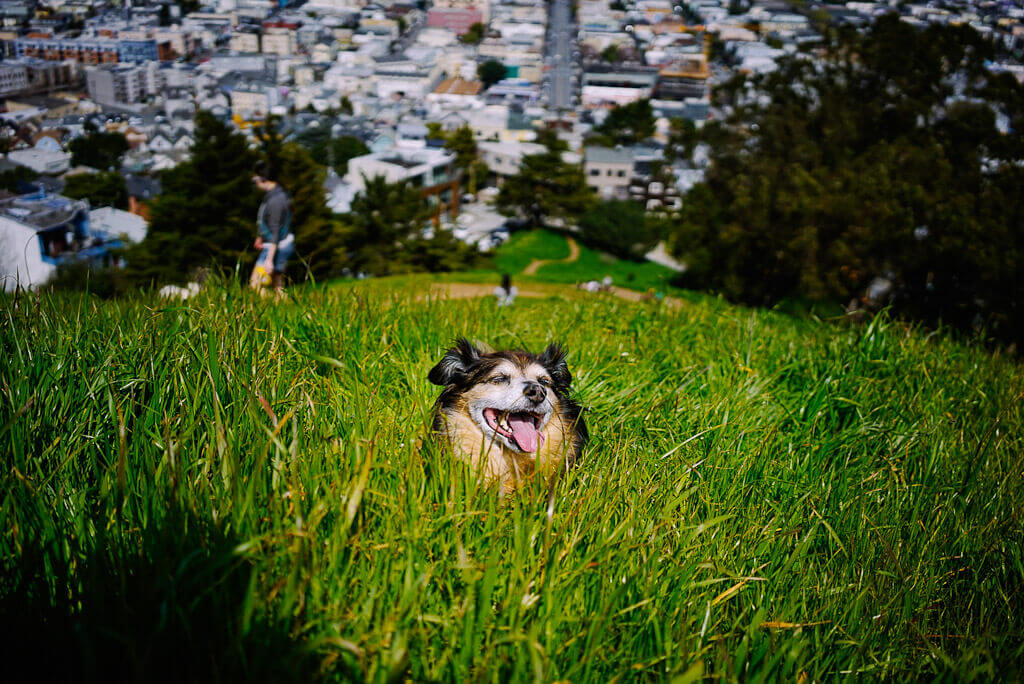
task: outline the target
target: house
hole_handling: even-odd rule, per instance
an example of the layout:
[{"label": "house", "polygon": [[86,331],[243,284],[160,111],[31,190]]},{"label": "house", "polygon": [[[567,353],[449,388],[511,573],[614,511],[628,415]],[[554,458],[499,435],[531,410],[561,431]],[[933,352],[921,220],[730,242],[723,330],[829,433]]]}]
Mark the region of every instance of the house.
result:
[{"label": "house", "polygon": [[460,179],[459,174],[453,165],[454,155],[446,151],[428,148],[416,149],[394,147],[389,150],[361,156],[349,160],[347,173],[344,179],[356,194],[364,189],[367,180],[380,176],[390,183],[405,181],[420,191],[430,204],[436,208],[434,220],[439,220],[441,213],[446,213],[453,219],[458,215]]},{"label": "house", "polygon": [[542,145],[530,142],[504,142],[482,141],[477,144],[480,159],[495,177],[496,181],[499,185],[509,177],[518,173],[524,156],[534,155],[543,153],[546,148]]},{"label": "house", "polygon": [[584,171],[587,185],[595,190],[602,198],[609,199],[613,198],[626,199],[629,195],[629,186],[634,170],[634,161],[632,149],[620,146],[613,148],[594,146],[587,146],[584,151]]},{"label": "house", "polygon": [[145,239],[148,228],[148,222],[142,217],[134,213],[117,209],[113,207],[100,207],[89,211],[91,232],[95,235],[103,237],[106,241],[119,240],[132,243],[138,243]]},{"label": "house", "polygon": [[588,65],[583,77],[581,93],[583,106],[587,108],[610,107],[631,103],[651,96],[657,84],[659,70],[655,67],[642,67],[622,68],[603,65]]},{"label": "house", "polygon": [[426,102],[452,108],[458,108],[478,106],[479,102],[479,95],[483,88],[482,82],[475,80],[467,80],[458,77],[443,79],[434,90],[426,96]]},{"label": "house", "polygon": [[110,240],[104,235],[93,233],[91,229],[88,202],[57,196],[46,196],[41,193],[33,196],[10,196],[0,199],[0,274],[4,291],[36,287],[47,282],[61,264],[76,260],[106,262],[109,258],[109,249],[121,244],[119,240]]},{"label": "house", "polygon": [[58,175],[67,171],[70,165],[71,154],[58,150],[49,150],[44,147],[36,147],[27,149],[15,150],[8,153],[7,159],[12,162],[30,168],[40,174]]}]

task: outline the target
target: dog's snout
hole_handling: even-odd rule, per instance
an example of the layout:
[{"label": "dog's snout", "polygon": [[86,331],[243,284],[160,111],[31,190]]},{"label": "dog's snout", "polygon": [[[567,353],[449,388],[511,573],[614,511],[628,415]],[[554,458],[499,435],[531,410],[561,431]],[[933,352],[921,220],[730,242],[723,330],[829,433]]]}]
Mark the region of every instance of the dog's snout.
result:
[{"label": "dog's snout", "polygon": [[535,403],[539,403],[545,399],[546,394],[543,386],[535,382],[528,382],[524,389],[524,395],[531,401]]}]

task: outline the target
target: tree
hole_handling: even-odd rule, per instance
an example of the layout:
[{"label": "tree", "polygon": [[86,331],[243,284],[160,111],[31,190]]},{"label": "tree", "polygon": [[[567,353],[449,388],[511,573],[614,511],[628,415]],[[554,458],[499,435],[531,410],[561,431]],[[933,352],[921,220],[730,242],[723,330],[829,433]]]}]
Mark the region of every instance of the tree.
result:
[{"label": "tree", "polygon": [[323,126],[308,129],[296,136],[296,142],[309,151],[314,162],[323,166],[332,166],[339,175],[344,176],[347,172],[348,160],[369,153],[369,148],[360,140],[352,136],[341,136],[337,138],[331,138],[329,129]]},{"label": "tree", "polygon": [[496,60],[488,60],[478,65],[477,73],[478,78],[483,84],[486,89],[505,78],[506,72],[505,66],[500,62]]},{"label": "tree", "polygon": [[639,202],[631,200],[611,200],[599,202],[584,213],[579,222],[582,239],[588,244],[604,250],[622,258],[640,260],[658,242],[658,236],[654,228],[654,224],[646,218],[644,209]]},{"label": "tree", "polygon": [[187,281],[197,267],[208,266],[230,270],[239,263],[248,268],[256,257],[251,247],[255,236],[255,215],[261,198],[251,180],[256,155],[251,151],[246,140],[208,112],[200,111],[196,117],[196,134],[191,159],[163,173],[163,191],[153,203],[151,221],[146,239],[127,252],[127,273],[135,283]]},{"label": "tree", "polygon": [[666,160],[671,161],[680,158],[688,160],[692,158],[693,153],[700,138],[700,134],[693,121],[681,118],[673,118],[670,122],[669,140],[665,152]]},{"label": "tree", "polygon": [[[892,16],[880,17],[867,33],[835,32],[825,47],[826,59],[816,65],[801,59],[781,60],[777,71],[715,93],[718,102],[727,101],[734,113],[725,121],[705,127],[701,135],[712,151],[706,182],[691,189],[669,237],[676,255],[689,265],[682,284],[713,289],[737,300],[767,306],[789,297],[874,307],[890,303],[898,313],[931,323],[942,322],[968,330],[980,324],[1002,339],[1024,340],[1019,302],[1024,300],[1024,278],[1019,270],[1024,242],[1024,173],[1021,169],[1024,131],[997,132],[993,107],[1000,108],[1003,98],[986,103],[952,101],[955,82],[969,83],[976,93],[985,92],[993,81],[980,65],[992,55],[992,46],[968,27],[931,26],[921,31]],[[1024,87],[1012,84],[1008,102],[1024,95]]]},{"label": "tree", "polygon": [[129,197],[124,178],[118,172],[103,172],[101,173],[81,173],[68,177],[62,194],[68,197],[78,199],[88,199],[92,207],[112,206],[119,209],[127,209],[129,205]]},{"label": "tree", "polygon": [[120,158],[130,148],[127,140],[123,134],[115,132],[96,132],[70,141],[68,148],[72,155],[71,166],[87,166],[103,171],[117,169],[120,164]]},{"label": "tree", "polygon": [[566,163],[559,152],[549,149],[540,154],[524,156],[518,173],[508,178],[502,186],[496,199],[496,205],[501,212],[510,216],[519,216],[535,226],[543,225],[546,218],[575,219],[582,215],[591,205],[594,199],[591,189],[587,186],[581,165]]},{"label": "tree", "polygon": [[482,41],[486,34],[486,27],[483,23],[477,22],[469,26],[467,30],[459,39],[462,43],[470,45],[477,45]]},{"label": "tree", "polygon": [[39,173],[28,167],[22,166],[18,166],[14,168],[6,171],[0,172],[0,188],[16,194],[20,194],[28,191],[27,184],[31,183],[39,177]]},{"label": "tree", "polygon": [[621,57],[620,51],[618,46],[614,44],[610,44],[601,51],[600,56],[603,61],[613,64],[618,62]]},{"label": "tree", "polygon": [[445,148],[455,154],[454,166],[460,170],[467,183],[467,188],[470,193],[476,193],[478,184],[483,182],[489,174],[489,169],[483,162],[479,161],[477,145],[472,130],[465,125],[452,132],[446,137]]},{"label": "tree", "polygon": [[642,99],[635,102],[614,107],[608,114],[603,123],[595,130],[609,137],[617,144],[630,145],[646,140],[655,134],[655,122],[651,105],[649,99]]},{"label": "tree", "polygon": [[345,253],[342,257],[353,271],[360,271],[379,276],[410,272],[453,270],[478,264],[481,259],[475,249],[456,240],[448,231],[438,228],[432,231],[426,230],[431,211],[420,192],[406,181],[389,184],[383,176],[365,179],[365,189],[354,198],[345,231]]},{"label": "tree", "polygon": [[569,149],[568,143],[559,137],[556,130],[550,127],[544,127],[536,131],[534,142],[542,145],[550,151],[555,152],[563,152]]}]

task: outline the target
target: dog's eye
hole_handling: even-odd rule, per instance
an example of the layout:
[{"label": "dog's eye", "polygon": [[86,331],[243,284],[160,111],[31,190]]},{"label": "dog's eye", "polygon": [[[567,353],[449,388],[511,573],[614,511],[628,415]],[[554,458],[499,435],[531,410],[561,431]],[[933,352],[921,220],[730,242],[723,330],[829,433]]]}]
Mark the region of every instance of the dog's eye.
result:
[{"label": "dog's eye", "polygon": [[546,376],[541,376],[543,377],[538,378],[538,382],[542,385],[546,387],[550,387],[551,383],[551,379],[550,378]]},{"label": "dog's eye", "polygon": [[505,375],[498,375],[491,378],[490,381],[493,384],[508,384],[509,380],[510,380],[509,376]]}]

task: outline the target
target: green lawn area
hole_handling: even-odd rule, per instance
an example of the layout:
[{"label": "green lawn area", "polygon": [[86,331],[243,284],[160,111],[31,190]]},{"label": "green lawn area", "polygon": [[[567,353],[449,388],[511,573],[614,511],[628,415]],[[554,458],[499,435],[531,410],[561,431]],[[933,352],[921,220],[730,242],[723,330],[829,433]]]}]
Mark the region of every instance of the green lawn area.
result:
[{"label": "green lawn area", "polygon": [[[1024,662],[1024,471],[1024,370],[1016,359],[880,318],[868,326],[838,325],[695,299],[676,309],[606,297],[522,297],[510,308],[497,308],[491,297],[448,301],[418,298],[437,277],[409,277],[291,289],[286,301],[262,300],[235,284],[209,284],[195,299],[171,303],[147,294],[115,301],[43,293],[0,297],[0,454],[0,618],[10,672],[31,670],[39,681],[173,680],[178,681],[633,681],[1016,680]],[[503,501],[444,451],[422,445],[437,393],[426,374],[459,334],[503,348],[563,342],[592,439],[581,460],[551,491],[535,482]]]},{"label": "green lawn area", "polygon": [[547,260],[563,259],[569,257],[569,249],[567,241],[563,236],[553,232],[541,229],[519,231],[512,234],[509,240],[496,250],[495,260],[495,267],[499,272],[508,273],[513,275],[521,273],[534,259]]},{"label": "green lawn area", "polygon": [[[575,262],[547,264],[541,267],[531,279],[539,281],[571,284],[602,279],[606,276],[611,276],[616,286],[643,291],[651,289],[667,292],[672,289],[668,284],[674,274],[671,270],[651,262],[632,262],[590,249],[577,241],[580,249],[579,257]],[[494,262],[496,271],[519,275],[533,259],[546,260],[563,260],[569,256],[568,242],[563,235],[542,229],[515,232],[510,240],[497,249]]]},{"label": "green lawn area", "polygon": [[543,265],[536,274],[538,279],[550,282],[575,283],[602,279],[606,276],[611,276],[616,286],[645,291],[651,288],[655,290],[669,291],[668,284],[674,274],[670,269],[652,262],[634,262],[617,258],[608,254],[596,251],[581,244],[579,258],[574,262]]}]

